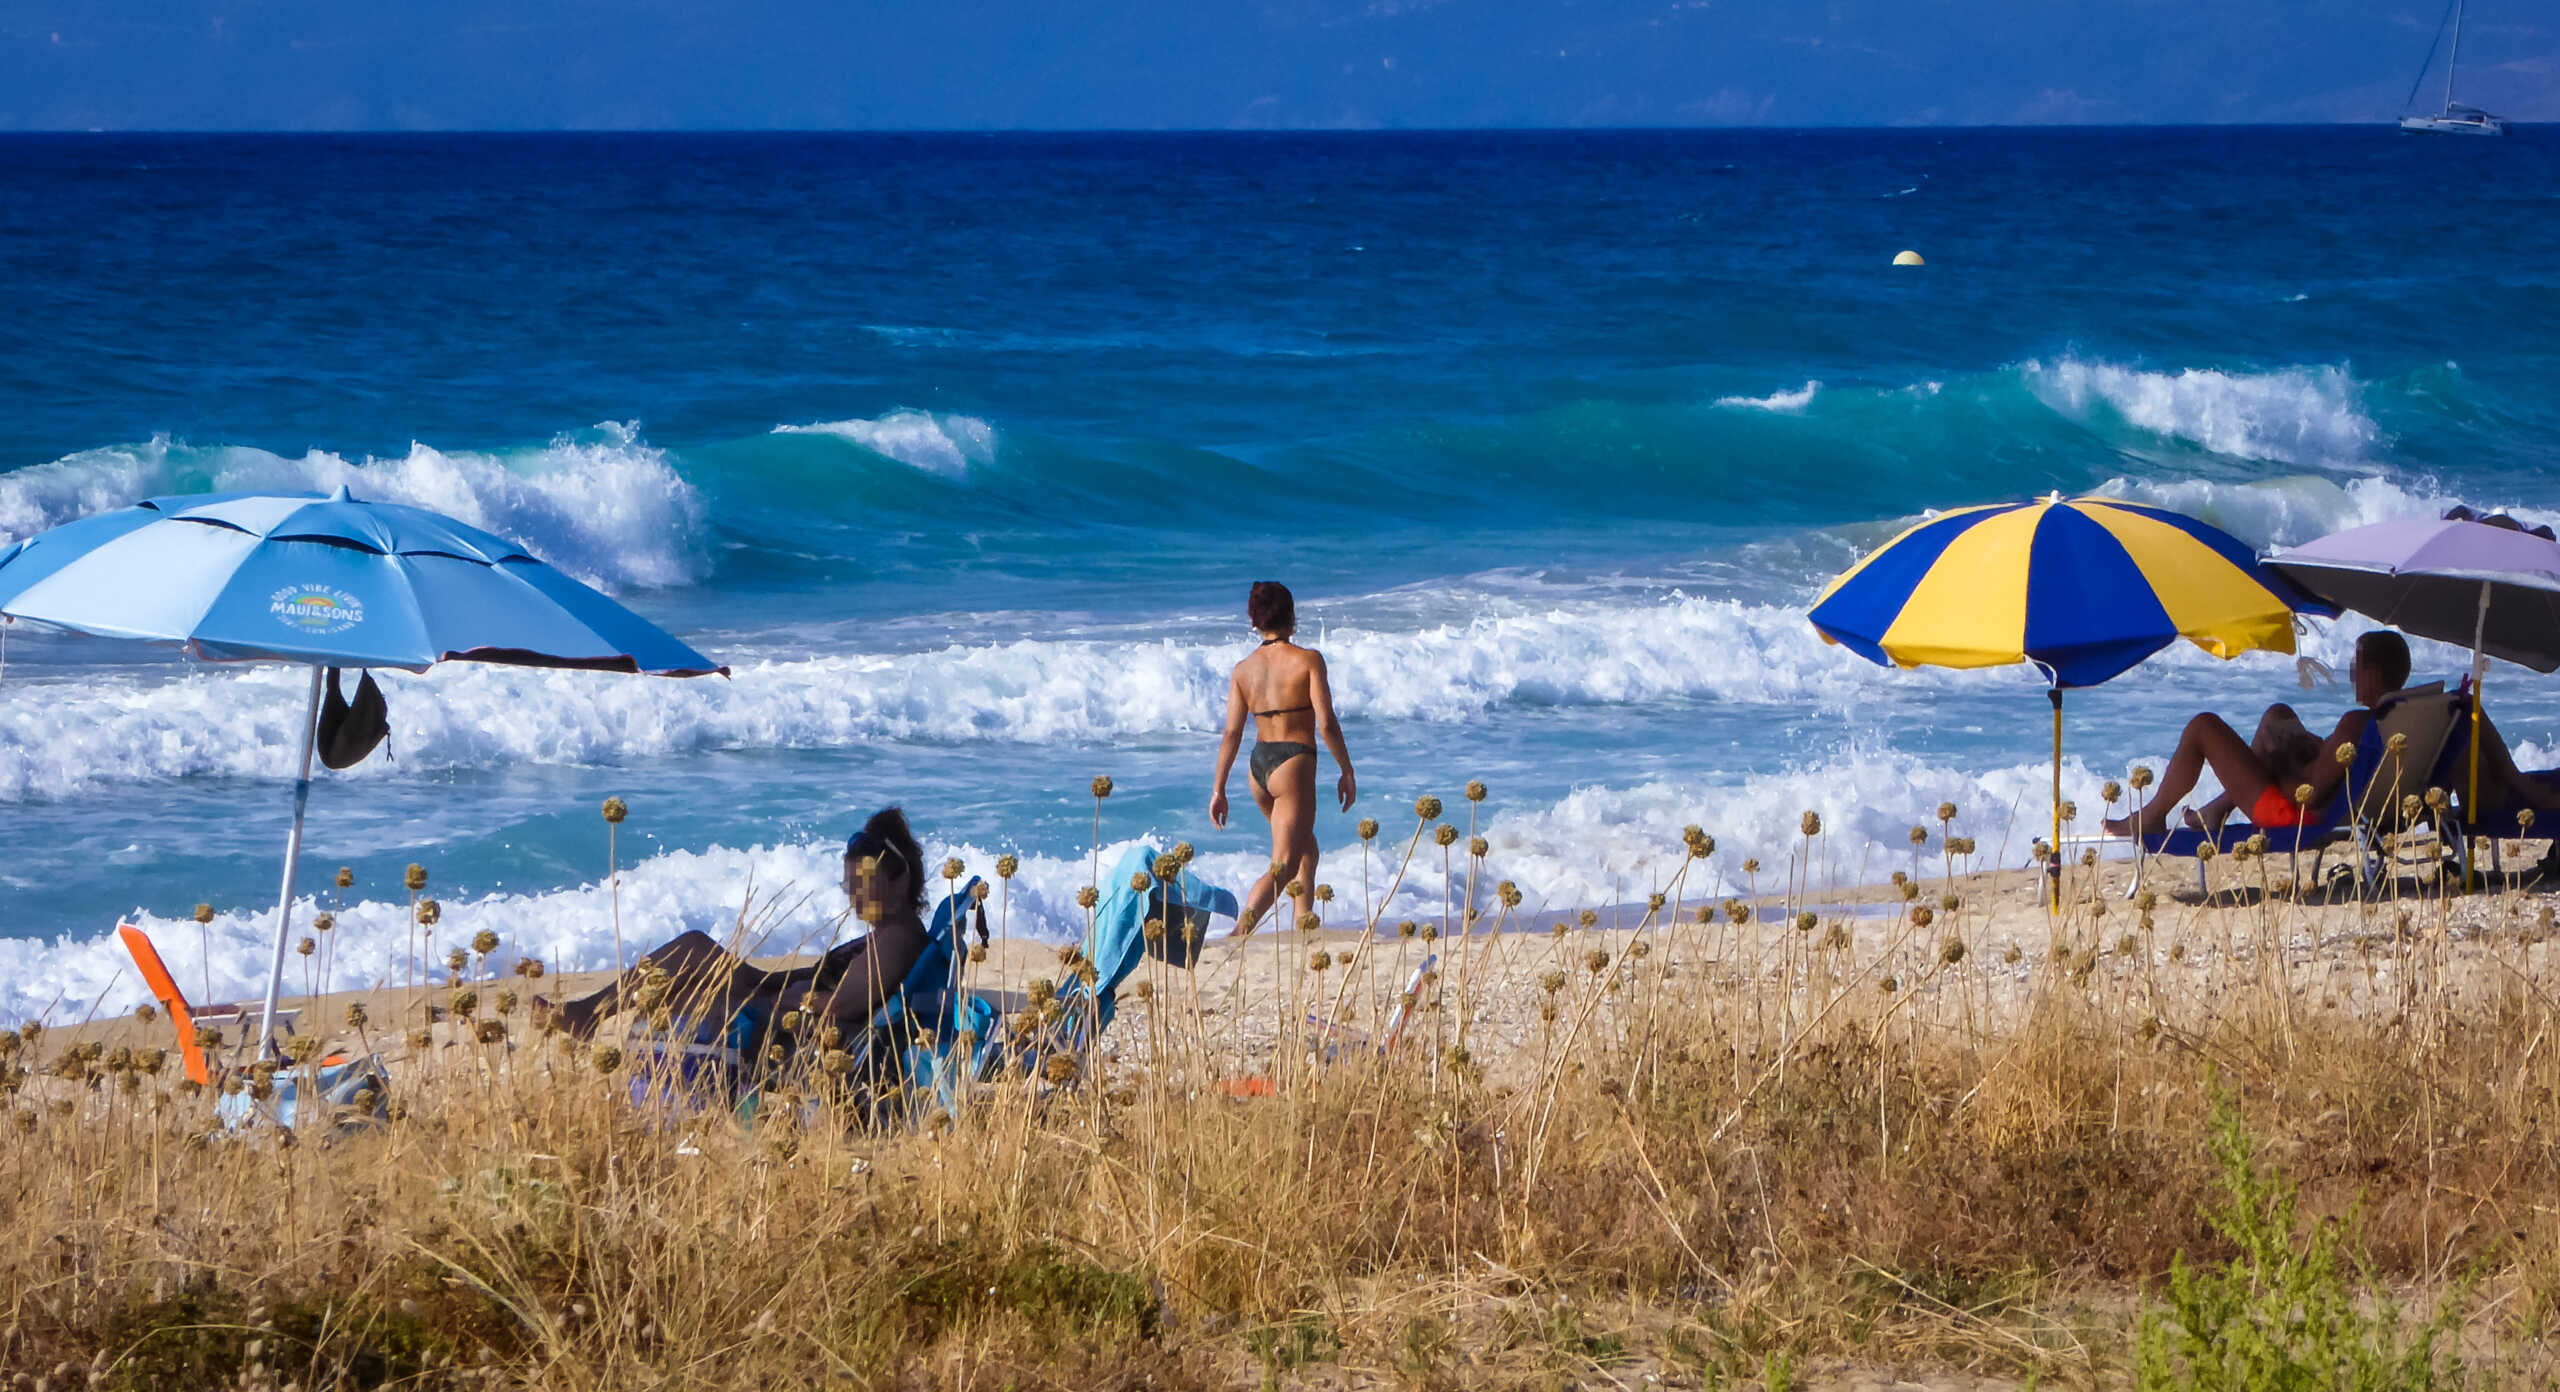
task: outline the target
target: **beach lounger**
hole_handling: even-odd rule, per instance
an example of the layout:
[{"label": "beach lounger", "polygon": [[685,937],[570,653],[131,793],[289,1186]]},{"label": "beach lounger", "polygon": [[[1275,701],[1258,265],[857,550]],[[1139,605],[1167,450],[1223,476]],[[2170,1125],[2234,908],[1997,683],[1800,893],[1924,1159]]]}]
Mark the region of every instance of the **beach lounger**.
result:
[{"label": "beach lounger", "polygon": [[1439,955],[1428,953],[1411,972],[1396,996],[1397,1005],[1375,1038],[1359,1029],[1310,1013],[1303,1018],[1318,1038],[1325,1040],[1318,1055],[1322,1062],[1334,1062],[1346,1050],[1383,1056],[1394,1053],[1410,1023],[1414,1009],[1438,972]]},{"label": "beach lounger", "polygon": [[[2507,841],[2538,840],[2560,844],[2560,811],[2536,811],[2529,826],[2522,808],[2507,805],[2501,793],[2484,796],[2476,809],[2468,804],[2470,728],[2466,713],[2449,739],[2438,783],[2450,792],[2458,814],[2444,818],[2443,832],[2456,859],[2462,856],[2467,842],[2476,840],[2484,843],[2490,873],[2503,873],[2503,843]],[[2560,768],[2526,772],[2524,777],[2548,784],[2560,785]]]},{"label": "beach lounger", "polygon": [[[300,1101],[306,1081],[340,1124],[365,1123],[388,1115],[389,1080],[378,1057],[331,1054],[314,1061],[309,1070],[288,1067],[274,1074],[271,1096],[259,1100],[247,1090],[218,1094],[215,1113],[227,1130],[238,1130],[263,1120],[291,1128],[300,1120]],[[213,1064],[196,1038],[198,1027],[244,1024],[260,1018],[257,1006],[227,1005],[196,1009],[187,1000],[147,935],[131,924],[119,925],[118,935],[144,981],[173,1027],[185,1076],[199,1085],[212,1086],[225,1080],[232,1070]],[[290,1034],[290,1020],[301,1012],[278,1009],[279,1033]],[[370,1092],[370,1102],[358,1102]]]},{"label": "beach lounger", "polygon": [[[1305,1017],[1313,1039],[1322,1039],[1316,1050],[1316,1062],[1335,1063],[1345,1055],[1388,1058],[1405,1038],[1405,1026],[1413,1025],[1413,1009],[1439,973],[1439,952],[1428,952],[1405,979],[1404,989],[1395,994],[1395,1010],[1377,1036],[1314,1013]],[[1265,1098],[1273,1093],[1270,1077],[1251,1075],[1230,1079],[1225,1091],[1229,1098]]]},{"label": "beach lounger", "polygon": [[360,1129],[388,1119],[390,1084],[387,1070],[376,1054],[357,1057],[330,1054],[310,1068],[284,1067],[273,1076],[271,1096],[259,1100],[251,1089],[223,1092],[216,1100],[215,1113],[226,1129],[239,1131],[263,1122],[292,1129],[303,1121],[301,1102],[306,1094],[321,1107],[321,1115],[341,1130]]},{"label": "beach lounger", "polygon": [[[2468,709],[2465,689],[2447,691],[2441,681],[2384,696],[2361,738],[2342,789],[2321,815],[2297,827],[2260,828],[2234,817],[2217,834],[2184,827],[2140,838],[2129,898],[2141,891],[2146,863],[2157,856],[2195,859],[2199,892],[2210,892],[2200,851],[2207,843],[2222,853],[2256,835],[2265,835],[2267,852],[2285,854],[2298,880],[2302,852],[2313,853],[2312,876],[2316,882],[2332,847],[2351,844],[2359,860],[2359,889],[2373,891],[2392,862],[2383,849],[2383,834],[2435,823],[2434,812],[2422,804],[2414,820],[2404,814],[2403,798],[2443,784],[2454,745],[2455,729]],[[2394,734],[2407,736],[2399,753],[2391,752],[2389,741]]]},{"label": "beach lounger", "polygon": [[[212,1083],[213,1069],[197,1040],[198,1026],[234,1027],[260,1019],[260,1007],[246,1003],[191,1007],[147,935],[135,925],[120,924],[117,933],[148,989],[173,1026],[186,1076],[202,1086]],[[278,1008],[277,1018],[280,1034],[289,1034],[301,1010]]]}]

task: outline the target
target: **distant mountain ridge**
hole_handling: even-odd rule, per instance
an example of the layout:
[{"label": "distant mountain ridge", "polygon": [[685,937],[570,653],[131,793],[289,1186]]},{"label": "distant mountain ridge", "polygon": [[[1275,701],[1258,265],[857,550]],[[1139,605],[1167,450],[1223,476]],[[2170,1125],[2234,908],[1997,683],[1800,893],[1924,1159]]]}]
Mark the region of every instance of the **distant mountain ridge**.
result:
[{"label": "distant mountain ridge", "polygon": [[[2255,6],[2148,0],[2128,4],[1855,0],[1583,0],[1573,4],[1483,0],[1253,0],[1236,6],[1168,0],[968,0],[925,6],[785,0],[608,5],[599,0],[476,0],[412,10],[284,0],[245,9],[208,0],[25,0],[0,21],[0,129],[334,129],[711,128],[1148,129],[1731,125],[1963,125],[2385,121],[2397,116],[2412,59],[2440,18],[2428,0],[2286,0]],[[2560,121],[2560,10],[2519,0],[2474,5],[2464,51],[2465,97],[2521,121]]]}]

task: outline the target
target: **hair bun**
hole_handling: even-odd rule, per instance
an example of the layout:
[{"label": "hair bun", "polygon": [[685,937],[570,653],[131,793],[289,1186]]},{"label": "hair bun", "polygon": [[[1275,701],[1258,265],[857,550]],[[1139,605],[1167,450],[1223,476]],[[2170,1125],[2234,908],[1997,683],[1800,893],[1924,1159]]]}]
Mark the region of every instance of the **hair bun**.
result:
[{"label": "hair bun", "polygon": [[1281,634],[1293,631],[1295,627],[1294,600],[1290,590],[1281,582],[1265,580],[1254,582],[1248,595],[1248,617],[1255,629],[1264,633]]},{"label": "hair bun", "polygon": [[920,910],[925,900],[925,882],[923,853],[900,807],[893,805],[877,811],[847,843],[847,858],[878,857],[885,861],[894,860],[897,866],[890,872],[913,876],[915,902]]}]

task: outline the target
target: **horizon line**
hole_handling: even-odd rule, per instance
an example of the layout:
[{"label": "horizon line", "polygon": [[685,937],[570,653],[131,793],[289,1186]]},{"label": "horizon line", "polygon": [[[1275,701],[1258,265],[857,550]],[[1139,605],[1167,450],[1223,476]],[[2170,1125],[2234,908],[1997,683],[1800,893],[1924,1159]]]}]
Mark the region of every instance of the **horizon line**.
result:
[{"label": "horizon line", "polygon": [[[946,136],[1379,136],[1396,135],[1758,133],[1892,132],[2265,130],[2396,129],[2399,117],[2351,121],[2179,121],[1829,124],[1714,124],[1238,127],[1230,126],[1021,126],[999,127],[881,126],[862,127],[786,126],[509,126],[426,128],[365,126],[310,128],[199,126],[175,127],[0,127],[0,139],[34,136],[269,136],[322,138],[356,136],[404,137],[585,135],[642,136],[811,136],[815,135]],[[2509,127],[2547,127],[2560,122],[2509,120]]]}]

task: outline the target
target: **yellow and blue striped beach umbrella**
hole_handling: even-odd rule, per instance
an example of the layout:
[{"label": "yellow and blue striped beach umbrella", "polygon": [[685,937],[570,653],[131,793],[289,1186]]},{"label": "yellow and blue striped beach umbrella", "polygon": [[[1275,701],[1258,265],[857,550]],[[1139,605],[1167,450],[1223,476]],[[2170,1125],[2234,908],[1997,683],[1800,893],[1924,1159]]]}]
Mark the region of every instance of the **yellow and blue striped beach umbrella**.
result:
[{"label": "yellow and blue striped beach umbrella", "polygon": [[2224,659],[2252,650],[2294,651],[2294,614],[2332,615],[2336,611],[2257,562],[2247,545],[2206,523],[2165,509],[2109,498],[2059,499],[2032,502],[1964,508],[1935,516],[1908,529],[1830,583],[1809,614],[1821,635],[1883,665],[1973,668],[2029,662],[2057,689],[2094,685],[2118,675],[2182,636]]},{"label": "yellow and blue striped beach umbrella", "polygon": [[1822,636],[1882,665],[1976,668],[2029,662],[2049,683],[2054,723],[2054,845],[2060,845],[2061,691],[2105,682],[2182,637],[2223,659],[2251,650],[2294,651],[2294,614],[2333,616],[2337,611],[2259,563],[2247,546],[2217,528],[2165,509],[2109,498],[2061,499],[2058,494],[2037,502],[1972,507],[1940,514],[1911,527],[1830,583],[1809,615]]}]

